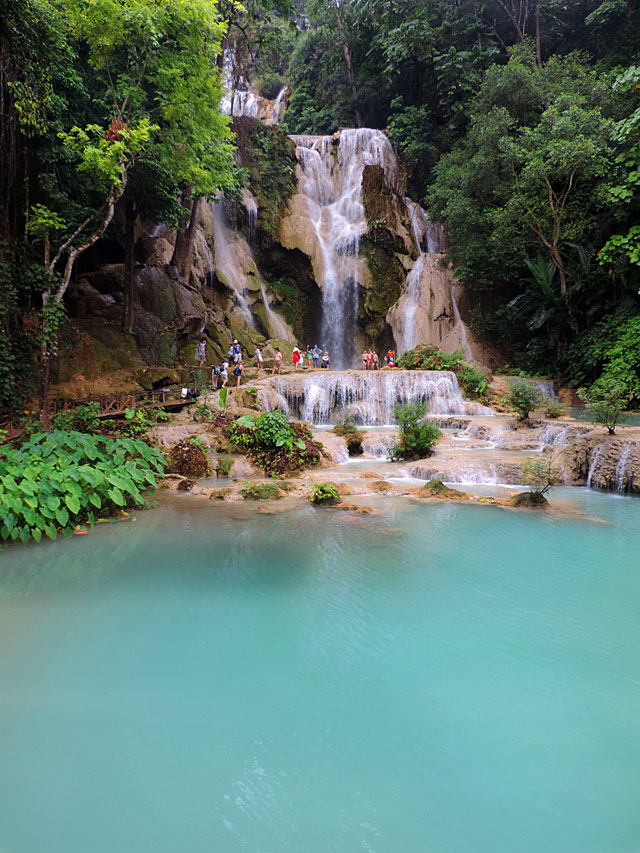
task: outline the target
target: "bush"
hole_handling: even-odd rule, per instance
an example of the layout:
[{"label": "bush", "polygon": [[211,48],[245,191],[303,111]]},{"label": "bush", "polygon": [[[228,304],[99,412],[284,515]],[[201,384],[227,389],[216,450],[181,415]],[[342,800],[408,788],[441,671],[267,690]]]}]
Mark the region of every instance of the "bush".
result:
[{"label": "bush", "polygon": [[258,82],[258,92],[262,97],[270,100],[274,100],[282,89],[286,84],[286,80],[281,74],[275,73],[266,73]]},{"label": "bush", "polygon": [[244,451],[252,461],[261,467],[266,474],[283,474],[289,470],[295,470],[305,467],[313,467],[319,464],[321,456],[321,444],[315,442],[307,425],[298,423],[290,423],[284,414],[279,410],[262,414],[256,419],[249,415],[238,418],[228,429],[228,436],[232,445]]},{"label": "bush", "polygon": [[276,483],[268,483],[262,484],[254,482],[246,482],[241,488],[240,493],[245,500],[265,500],[278,499],[282,497],[279,489]]},{"label": "bush", "polygon": [[56,540],[59,528],[64,535],[71,535],[75,525],[79,523],[95,524],[96,514],[110,515],[127,505],[143,505],[142,490],[156,486],[156,474],[161,473],[166,463],[160,451],[141,441],[123,438],[112,439],[73,431],[56,431],[35,434],[17,450],[3,446],[0,456],[0,534],[3,540],[40,541],[43,535]]},{"label": "bush", "polygon": [[100,404],[97,402],[91,402],[86,405],[76,407],[76,408],[58,413],[53,420],[53,425],[56,430],[74,430],[80,432],[93,434],[101,431],[101,424],[98,416],[100,413]]},{"label": "bush", "polygon": [[551,419],[555,419],[560,417],[563,415],[564,411],[563,407],[556,401],[550,400],[545,403],[544,412],[546,418]]},{"label": "bush", "polygon": [[315,505],[333,505],[341,502],[340,496],[335,486],[322,482],[311,485],[311,493],[310,502]]},{"label": "bush", "polygon": [[393,455],[395,459],[414,459],[427,457],[431,454],[440,436],[439,430],[432,422],[425,419],[427,404],[423,402],[409,404],[397,404],[394,408],[394,417],[400,428],[400,438],[394,449]]},{"label": "bush", "polygon": [[450,371],[456,373],[461,389],[466,396],[486,402],[489,379],[486,374],[473,365],[465,362],[463,350],[457,350],[452,353],[446,353],[433,346],[420,345],[404,354],[398,359],[398,367],[402,369],[418,369],[438,371]]},{"label": "bush", "polygon": [[333,432],[337,435],[344,438],[348,452],[350,456],[357,456],[362,455],[363,451],[362,446],[362,442],[365,437],[365,433],[359,430],[352,423],[345,423],[334,427]]},{"label": "bush", "polygon": [[219,456],[217,460],[217,468],[216,472],[218,477],[228,477],[231,468],[233,463],[233,460],[231,456]]},{"label": "bush", "polygon": [[209,473],[209,469],[207,457],[199,442],[197,442],[192,438],[180,440],[171,450],[169,456],[170,471],[187,477],[194,477],[196,478],[205,476]]},{"label": "bush", "polygon": [[557,456],[549,453],[548,455],[536,458],[526,458],[522,464],[522,474],[521,481],[525,484],[529,486],[532,493],[543,496],[554,486],[558,485],[561,481],[561,469],[557,464]]},{"label": "bush", "polygon": [[532,382],[523,378],[517,378],[508,382],[509,390],[507,400],[509,404],[517,413],[522,421],[526,421],[531,411],[539,406],[542,401],[542,396],[537,386]]},{"label": "bush", "polygon": [[604,375],[587,390],[583,388],[578,390],[578,394],[585,402],[585,407],[594,413],[594,422],[605,427],[610,435],[615,434],[615,429],[622,413],[626,408],[633,392],[626,385]]}]

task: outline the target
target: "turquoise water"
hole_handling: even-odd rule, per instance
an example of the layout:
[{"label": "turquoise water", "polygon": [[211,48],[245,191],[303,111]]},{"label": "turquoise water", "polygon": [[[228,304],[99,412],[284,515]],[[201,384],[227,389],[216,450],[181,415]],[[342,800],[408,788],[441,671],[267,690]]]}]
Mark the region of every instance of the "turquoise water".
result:
[{"label": "turquoise water", "polygon": [[558,493],[607,525],[584,516],[553,517],[470,506],[379,503],[381,515],[358,517],[307,507],[275,516],[257,515],[253,506],[218,506],[186,496],[140,516],[135,523],[105,525],[88,535],[49,545],[11,549],[0,554],[0,850],[4,853],[166,853],[366,851],[385,853],[540,851],[638,851],[640,844],[640,501],[574,489]]}]

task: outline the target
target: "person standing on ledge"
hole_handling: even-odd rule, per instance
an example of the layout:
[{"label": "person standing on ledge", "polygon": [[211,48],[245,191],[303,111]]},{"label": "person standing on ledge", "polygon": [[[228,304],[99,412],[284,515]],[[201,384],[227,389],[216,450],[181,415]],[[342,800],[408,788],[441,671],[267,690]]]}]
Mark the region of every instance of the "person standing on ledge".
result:
[{"label": "person standing on ledge", "polygon": [[280,374],[280,370],[283,356],[278,347],[275,347],[274,368],[273,366],[272,375],[277,373]]},{"label": "person standing on ledge", "polygon": [[255,355],[256,365],[259,373],[264,367],[263,357],[261,351],[257,345],[255,347]]},{"label": "person standing on ledge", "polygon": [[371,355],[371,369],[374,370],[379,370],[379,361],[378,354],[374,351]]},{"label": "person standing on ledge", "polygon": [[206,360],[206,339],[203,338],[196,350],[196,358],[199,362],[199,366],[201,369],[204,365]]},{"label": "person standing on ledge", "polygon": [[241,360],[235,364],[234,373],[237,379],[236,387],[240,387],[242,377],[244,372],[244,368],[243,361]]},{"label": "person standing on ledge", "polygon": [[313,353],[311,348],[309,344],[307,347],[306,355],[306,359],[307,367],[310,368],[312,367]]},{"label": "person standing on ledge", "polygon": [[313,350],[313,367],[317,369],[320,365],[320,359],[322,355],[322,350],[315,344]]},{"label": "person standing on ledge", "polygon": [[301,358],[301,354],[299,348],[295,346],[292,353],[292,360],[294,369],[298,370],[299,363]]},{"label": "person standing on ledge", "polygon": [[367,371],[368,367],[368,361],[367,350],[365,349],[362,354],[362,369]]}]

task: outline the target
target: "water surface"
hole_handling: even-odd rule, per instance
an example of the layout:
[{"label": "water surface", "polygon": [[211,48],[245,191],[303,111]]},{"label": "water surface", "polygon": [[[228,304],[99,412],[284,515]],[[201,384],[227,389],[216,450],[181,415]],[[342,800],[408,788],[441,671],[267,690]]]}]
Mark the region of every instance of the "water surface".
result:
[{"label": "water surface", "polygon": [[0,848],[10,853],[154,853],[376,851],[382,853],[534,851],[637,851],[640,837],[640,736],[637,723],[640,704],[640,501],[568,489],[559,495],[608,522],[511,512],[484,507],[380,501],[381,515],[361,517],[306,506],[278,516],[258,515],[254,505],[225,506],[186,496],[140,516],[135,523],[103,525],[90,534],[50,545],[18,547],[0,553]]}]

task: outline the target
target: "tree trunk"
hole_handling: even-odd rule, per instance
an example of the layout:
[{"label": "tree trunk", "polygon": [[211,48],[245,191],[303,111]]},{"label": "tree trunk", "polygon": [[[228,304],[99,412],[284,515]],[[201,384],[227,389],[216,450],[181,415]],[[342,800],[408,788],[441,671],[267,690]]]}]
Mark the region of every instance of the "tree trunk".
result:
[{"label": "tree trunk", "polygon": [[541,48],[540,21],[540,10],[541,0],[537,0],[535,8],[535,34],[536,56],[537,64],[539,68],[543,67]]},{"label": "tree trunk", "polygon": [[355,73],[347,37],[345,32],[344,23],[337,4],[333,5],[336,23],[340,36],[340,42],[342,46],[346,64],[354,110],[354,114],[356,127],[362,127],[362,120],[360,112],[357,105],[357,90]]},{"label": "tree trunk", "polygon": [[[48,426],[48,415],[46,401],[49,387],[50,369],[50,352],[48,343],[44,339],[41,345],[41,356],[39,372],[38,407],[38,413],[39,419],[43,426]],[[42,331],[46,336],[46,330]]]},{"label": "tree trunk", "polygon": [[188,203],[188,205],[184,205],[186,210],[190,210],[189,224],[185,231],[180,231],[177,233],[176,242],[172,259],[171,264],[177,267],[179,273],[185,280],[189,280],[193,261],[193,253],[196,233],[202,201],[202,197]]},{"label": "tree trunk", "polygon": [[136,217],[135,202],[130,202],[127,206],[125,212],[125,245],[123,303],[123,331],[133,332],[134,322],[134,298],[135,292],[134,275],[135,223]]}]

